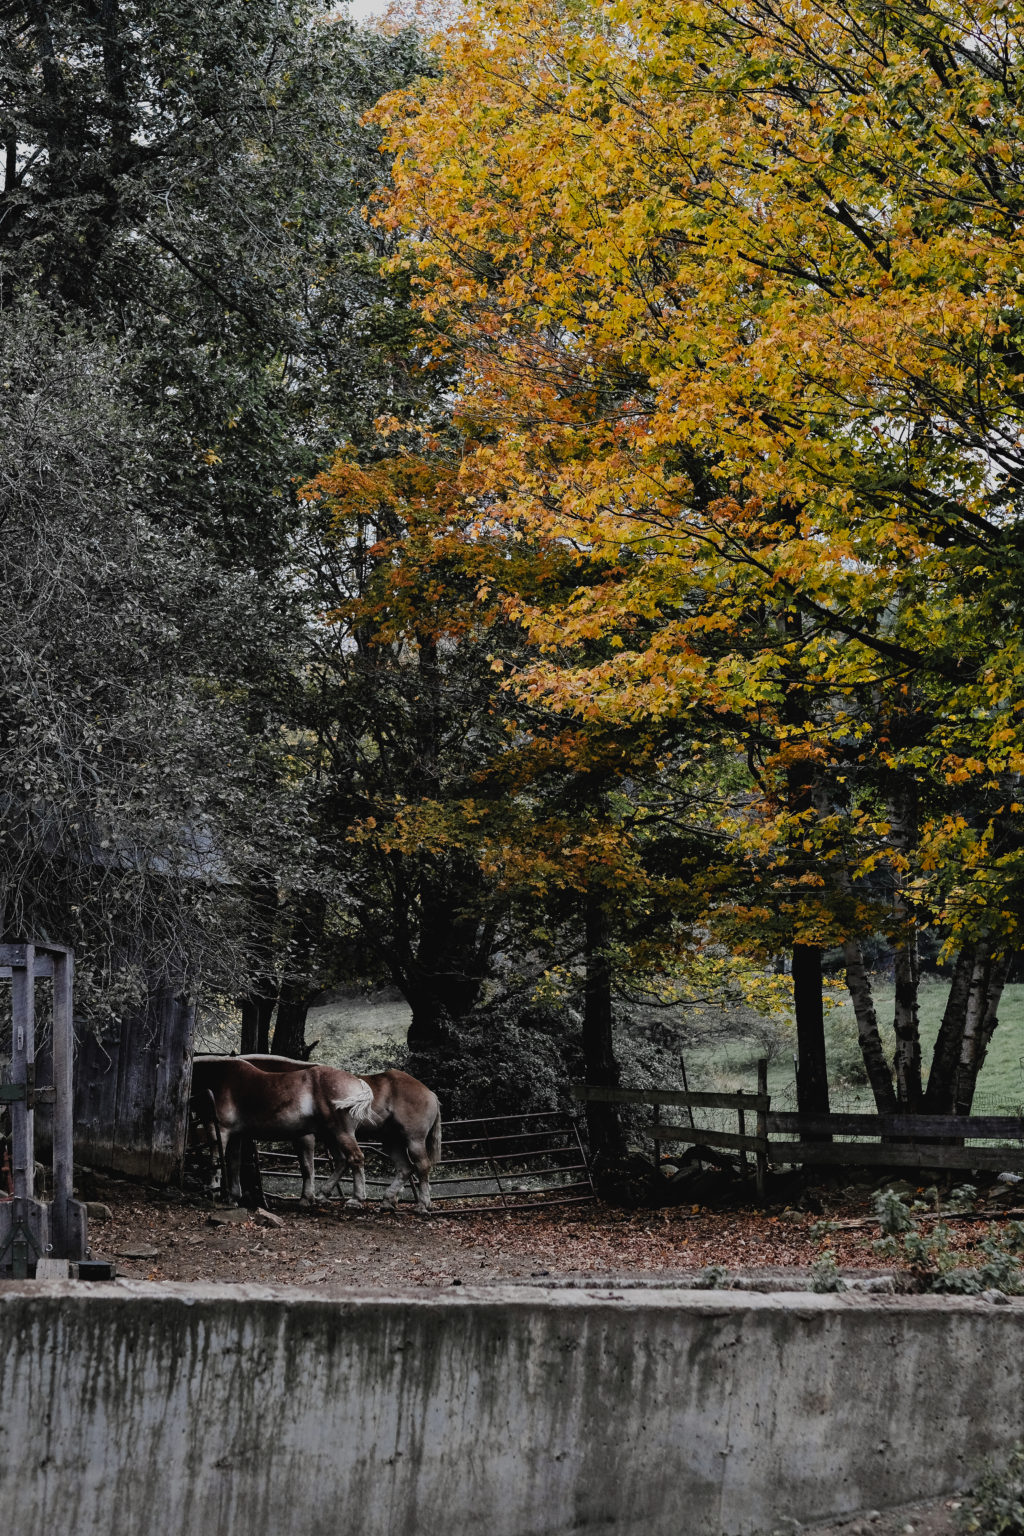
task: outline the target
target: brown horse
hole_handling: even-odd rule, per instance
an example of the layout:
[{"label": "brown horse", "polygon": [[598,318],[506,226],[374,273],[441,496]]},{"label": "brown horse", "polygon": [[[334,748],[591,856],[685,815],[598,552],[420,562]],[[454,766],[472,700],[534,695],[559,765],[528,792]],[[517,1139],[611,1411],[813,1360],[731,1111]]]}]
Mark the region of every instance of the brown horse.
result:
[{"label": "brown horse", "polygon": [[[383,1151],[391,1158],[396,1174],[381,1199],[382,1208],[395,1210],[403,1184],[409,1182],[413,1188],[418,1209],[425,1214],[431,1207],[430,1173],[441,1157],[442,1124],[438,1099],[434,1093],[421,1082],[405,1072],[391,1069],[358,1078],[372,1096],[369,1111],[361,1114],[360,1124],[378,1129]],[[361,1205],[366,1196],[365,1175],[361,1153],[358,1161],[353,1160],[354,1198],[349,1204]],[[345,1169],[336,1165],[335,1172],[324,1193],[329,1194],[340,1185]]]},{"label": "brown horse", "polygon": [[230,1194],[239,1194],[240,1134],[291,1140],[295,1145],[303,1175],[301,1202],[310,1203],[315,1197],[313,1170],[314,1137],[319,1134],[333,1152],[334,1172],[324,1194],[338,1190],[347,1170],[353,1173],[354,1195],[346,1204],[359,1209],[366,1198],[364,1157],[355,1135],[360,1126],[379,1130],[382,1148],[392,1161],[396,1173],[382,1200],[382,1207],[394,1209],[404,1182],[412,1183],[420,1212],[430,1210],[429,1176],[441,1153],[441,1120],[437,1097],[418,1080],[397,1069],[362,1077],[340,1070],[269,1054],[243,1057],[196,1057],[193,1070],[193,1096],[200,1113],[208,1117],[211,1103],[217,1124],[228,1133]]},{"label": "brown horse", "polygon": [[302,1063],[290,1070],[282,1066],[275,1070],[240,1057],[197,1057],[193,1062],[192,1099],[199,1115],[213,1124],[223,1148],[228,1179],[228,1196],[237,1200],[240,1195],[241,1137],[246,1133],[257,1139],[290,1140],[296,1147],[302,1171],[301,1203],[311,1203],[315,1197],[313,1154],[317,1134],[326,1143],[333,1156],[336,1175],[341,1176],[347,1167],[363,1163],[363,1155],[355,1138],[355,1128],[370,1112],[373,1097],[366,1083],[350,1074],[336,1069]]}]

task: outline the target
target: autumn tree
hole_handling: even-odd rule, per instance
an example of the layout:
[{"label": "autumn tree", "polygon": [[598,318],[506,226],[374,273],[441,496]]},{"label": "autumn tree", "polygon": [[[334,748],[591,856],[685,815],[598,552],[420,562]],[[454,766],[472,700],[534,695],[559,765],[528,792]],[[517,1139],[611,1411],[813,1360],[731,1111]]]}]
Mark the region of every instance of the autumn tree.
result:
[{"label": "autumn tree", "polygon": [[[526,612],[533,640],[553,654],[534,674],[534,691],[569,709],[661,719],[714,709],[763,778],[781,768],[786,793],[768,792],[752,834],[780,870],[798,848],[822,894],[794,912],[791,943],[812,969],[827,934],[850,945],[850,975],[865,1042],[875,1039],[855,946],[871,877],[884,867],[896,899],[890,922],[897,953],[897,1061],[890,1085],[874,1060],[875,1093],[913,1110],[924,1102],[916,1021],[917,932],[922,919],[941,927],[958,962],[928,1091],[931,1102],[968,1106],[1020,924],[1021,652],[1019,638],[1020,369],[1017,306],[1021,141],[1018,20],[999,5],[874,8],[847,0],[812,12],[785,0],[682,6],[673,1],[640,7],[478,5],[440,43],[443,74],[387,106],[397,173],[387,217],[417,234],[407,256],[438,350],[457,344],[466,358],[461,410],[481,442],[471,469],[526,525],[601,557],[631,556],[632,578],[578,590],[555,610]],[[559,666],[559,647],[596,634],[617,638],[619,650],[595,668]]]}]

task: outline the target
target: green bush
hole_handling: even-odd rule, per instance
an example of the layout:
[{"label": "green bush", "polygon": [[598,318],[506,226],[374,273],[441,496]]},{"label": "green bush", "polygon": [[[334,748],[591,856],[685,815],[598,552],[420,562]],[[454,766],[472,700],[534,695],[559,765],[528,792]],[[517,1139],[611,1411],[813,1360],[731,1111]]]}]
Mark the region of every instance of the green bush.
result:
[{"label": "green bush", "polygon": [[1007,1464],[1001,1468],[989,1463],[972,1491],[971,1499],[963,1508],[960,1519],[961,1530],[971,1536],[1024,1536],[1024,1447],[1017,1446]]}]

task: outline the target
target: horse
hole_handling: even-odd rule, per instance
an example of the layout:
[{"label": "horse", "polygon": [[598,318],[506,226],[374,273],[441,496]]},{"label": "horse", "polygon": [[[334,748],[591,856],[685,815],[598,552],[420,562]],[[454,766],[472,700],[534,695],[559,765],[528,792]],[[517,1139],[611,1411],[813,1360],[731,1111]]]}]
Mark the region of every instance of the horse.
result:
[{"label": "horse", "polygon": [[[432,1091],[411,1075],[396,1069],[358,1077],[371,1095],[368,1107],[356,1109],[357,1124],[379,1129],[382,1150],[390,1157],[395,1170],[394,1177],[381,1199],[381,1209],[396,1210],[403,1183],[412,1184],[418,1210],[425,1215],[431,1208],[430,1173],[441,1157],[442,1124],[438,1099]],[[360,1206],[366,1199],[365,1173],[361,1151],[358,1160],[352,1160],[354,1198],[347,1204]],[[345,1169],[336,1165],[335,1172],[323,1194],[328,1195],[339,1188]]]},{"label": "horse", "polygon": [[313,1152],[317,1133],[326,1141],[334,1154],[334,1173],[324,1193],[337,1191],[347,1170],[353,1173],[354,1194],[345,1205],[361,1209],[366,1198],[364,1155],[354,1133],[362,1126],[380,1131],[382,1150],[390,1157],[396,1174],[381,1200],[381,1208],[395,1210],[403,1183],[413,1184],[417,1207],[424,1215],[431,1207],[429,1176],[440,1157],[442,1128],[438,1100],[431,1090],[410,1075],[394,1069],[363,1077],[336,1069],[277,1056],[255,1054],[243,1057],[196,1057],[193,1074],[193,1093],[211,1098],[217,1123],[227,1130],[232,1153],[230,1191],[235,1198],[239,1192],[240,1136],[243,1132],[293,1141],[303,1173],[302,1204],[314,1201]]},{"label": "horse", "polygon": [[313,1153],[317,1134],[333,1153],[336,1176],[364,1160],[355,1137],[355,1126],[370,1113],[373,1094],[366,1083],[343,1070],[303,1063],[269,1070],[242,1057],[197,1057],[193,1063],[192,1098],[197,1111],[208,1123],[212,1117],[225,1158],[230,1199],[240,1198],[241,1137],[246,1133],[257,1139],[291,1140],[297,1149],[302,1173],[301,1204],[311,1204],[315,1198]]}]

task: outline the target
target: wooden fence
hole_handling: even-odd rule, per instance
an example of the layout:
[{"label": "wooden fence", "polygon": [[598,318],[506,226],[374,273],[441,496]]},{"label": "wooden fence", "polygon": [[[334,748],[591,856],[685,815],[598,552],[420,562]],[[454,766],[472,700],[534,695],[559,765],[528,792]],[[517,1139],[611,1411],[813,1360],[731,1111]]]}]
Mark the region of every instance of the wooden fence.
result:
[{"label": "wooden fence", "polygon": [[[771,1110],[766,1078],[766,1063],[759,1063],[757,1093],[691,1092],[681,1090],[614,1088],[585,1084],[573,1085],[575,1101],[650,1105],[655,1113],[651,1133],[658,1164],[665,1143],[680,1143],[738,1153],[742,1167],[749,1171],[751,1162],[758,1193],[763,1194],[767,1165],[819,1164],[848,1167],[871,1166],[940,1169],[1024,1171],[1024,1116],[961,1116],[850,1114],[807,1115]],[[694,1109],[727,1109],[737,1113],[737,1131],[704,1128],[695,1123]],[[665,1123],[664,1108],[685,1109],[688,1125]],[[997,1147],[967,1144],[985,1140],[1001,1143]]]}]

